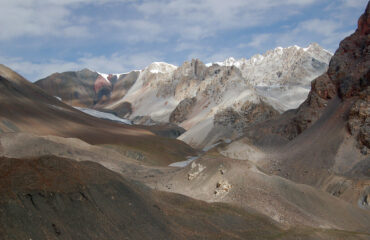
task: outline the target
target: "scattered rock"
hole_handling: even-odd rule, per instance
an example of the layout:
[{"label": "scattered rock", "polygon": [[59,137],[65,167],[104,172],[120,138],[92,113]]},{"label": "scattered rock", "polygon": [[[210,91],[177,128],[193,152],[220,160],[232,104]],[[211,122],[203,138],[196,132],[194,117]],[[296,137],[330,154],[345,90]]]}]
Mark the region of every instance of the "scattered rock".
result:
[{"label": "scattered rock", "polygon": [[225,170],[223,165],[221,164],[219,168],[219,171],[221,175],[224,175],[226,171]]},{"label": "scattered rock", "polygon": [[214,193],[216,196],[222,194],[228,193],[232,187],[232,185],[228,183],[229,182],[225,180],[221,180],[217,182],[215,191],[214,192]]},{"label": "scattered rock", "polygon": [[192,162],[191,167],[191,169],[189,173],[188,174],[188,180],[190,181],[197,177],[204,169],[205,169],[207,168],[199,163]]},{"label": "scattered rock", "polygon": [[145,155],[143,153],[135,151],[125,151],[124,154],[126,157],[134,159],[140,161],[142,161],[146,159]]},{"label": "scattered rock", "polygon": [[370,194],[368,194],[364,196],[363,201],[363,205],[367,205],[366,206],[370,205]]}]

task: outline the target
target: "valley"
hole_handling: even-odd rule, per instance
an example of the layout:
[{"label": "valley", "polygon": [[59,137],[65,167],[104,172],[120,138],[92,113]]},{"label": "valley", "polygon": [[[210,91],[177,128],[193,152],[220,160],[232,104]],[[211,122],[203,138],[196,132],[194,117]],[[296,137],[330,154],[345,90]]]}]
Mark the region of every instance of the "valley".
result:
[{"label": "valley", "polygon": [[177,66],[163,62],[153,62],[143,69],[120,74],[106,74],[87,69],[56,73],[32,83],[5,65],[0,66],[0,239],[8,240],[39,239],[276,239],[284,240],[370,239],[370,4],[368,3],[355,32],[343,39],[334,55],[314,42],[306,47],[293,46],[285,48],[279,47],[247,59],[228,58],[224,62],[204,63],[197,58]]}]

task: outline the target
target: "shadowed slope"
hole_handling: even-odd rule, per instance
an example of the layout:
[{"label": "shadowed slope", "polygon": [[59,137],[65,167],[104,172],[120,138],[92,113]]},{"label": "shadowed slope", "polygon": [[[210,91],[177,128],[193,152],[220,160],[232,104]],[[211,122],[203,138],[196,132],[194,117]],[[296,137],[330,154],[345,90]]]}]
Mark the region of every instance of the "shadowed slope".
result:
[{"label": "shadowed slope", "polygon": [[100,74],[91,71],[87,69],[82,70],[77,72],[73,72],[55,73],[48,77],[34,83],[49,94],[61,98],[64,102],[70,104],[68,105],[83,107],[92,106],[96,97],[95,95],[94,86],[95,81]]},{"label": "shadowed slope", "polygon": [[192,200],[181,195],[157,192],[144,187],[138,183],[131,182],[95,163],[87,162],[76,162],[69,159],[45,156],[40,158],[26,159],[18,159],[0,158],[0,192],[2,197],[0,201],[0,238],[5,240],[30,239],[79,239],[83,240],[102,239],[275,239],[329,239],[333,237],[337,239],[365,239],[369,235],[333,230],[321,230],[309,228],[292,229],[288,231],[284,231],[271,221],[259,214],[223,204],[208,204],[200,201]]},{"label": "shadowed slope", "polygon": [[152,160],[151,164],[167,165],[172,162],[185,159],[186,156],[195,154],[194,150],[184,143],[180,141],[156,136],[150,131],[131,126],[121,124],[92,117],[77,110],[59,101],[55,98],[46,94],[40,89],[3,65],[0,65],[0,132],[16,132],[20,131],[34,133],[40,135],[54,135],[58,136],[78,138],[88,143],[96,145],[108,144],[126,150],[135,150],[141,152]]},{"label": "shadowed slope", "polygon": [[298,109],[287,112],[273,120],[249,128],[246,134],[247,138],[231,144],[226,151],[228,156],[243,156],[239,159],[249,159],[246,154],[242,154],[244,149],[257,147],[263,152],[262,157],[255,161],[264,172],[277,175],[298,182],[318,187],[361,208],[370,209],[367,199],[370,194],[370,129],[369,125],[370,121],[370,41],[369,36],[370,20],[370,2],[364,13],[360,18],[357,30],[351,35],[343,40],[331,61],[327,73],[316,79],[312,83],[312,88],[308,98]]}]

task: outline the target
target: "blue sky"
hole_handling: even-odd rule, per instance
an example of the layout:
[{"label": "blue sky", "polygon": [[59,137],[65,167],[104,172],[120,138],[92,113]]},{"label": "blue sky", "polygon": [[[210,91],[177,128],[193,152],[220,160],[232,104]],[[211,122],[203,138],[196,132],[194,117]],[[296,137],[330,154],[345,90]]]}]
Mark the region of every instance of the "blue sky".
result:
[{"label": "blue sky", "polygon": [[341,40],[355,30],[358,18],[363,12],[369,0],[215,0],[64,0],[0,0],[0,62],[14,69],[32,82],[53,73],[85,68],[108,73],[119,73],[142,68],[154,61],[163,61],[178,65],[193,58],[198,58],[204,62],[221,61],[230,56],[237,58],[248,58],[255,54],[264,52],[275,47],[297,45],[304,47],[312,42],[316,42],[333,53]]}]

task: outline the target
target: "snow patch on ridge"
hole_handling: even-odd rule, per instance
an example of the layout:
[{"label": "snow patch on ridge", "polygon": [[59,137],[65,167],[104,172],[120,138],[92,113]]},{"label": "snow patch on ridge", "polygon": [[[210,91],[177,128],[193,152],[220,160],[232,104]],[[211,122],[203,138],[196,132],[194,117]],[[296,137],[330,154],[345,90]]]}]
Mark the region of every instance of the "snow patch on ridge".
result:
[{"label": "snow patch on ridge", "polygon": [[274,53],[279,55],[283,54],[286,49],[290,49],[293,48],[298,51],[301,50],[305,52],[310,51],[315,51],[315,49],[320,49],[318,50],[323,51],[328,54],[332,55],[334,54],[322,48],[316,43],[311,43],[310,45],[305,48],[300,47],[296,45],[290,46],[286,48],[284,48],[280,46],[275,48],[275,49],[267,51],[264,55],[258,54],[257,54],[253,56],[249,59],[242,58],[237,60],[235,58],[231,57],[228,58],[222,62],[213,62],[205,64],[208,67],[213,66],[211,65],[216,64],[220,66],[234,66],[239,68],[248,62],[256,64],[261,63],[264,59],[266,57],[269,55],[274,54]]},{"label": "snow patch on ridge", "polygon": [[153,62],[147,67],[143,70],[151,71],[150,72],[155,74],[160,73],[168,73],[173,71],[177,69],[177,66],[163,62]]},{"label": "snow patch on ridge", "polygon": [[[103,77],[109,84],[110,82],[108,79],[109,74],[108,74],[97,72],[97,73]],[[111,75],[116,75],[117,77],[118,79],[121,74],[113,74]]]},{"label": "snow patch on ridge", "polygon": [[105,119],[122,123],[129,125],[132,125],[132,123],[130,120],[121,118],[118,117],[113,114],[109,113],[102,112],[92,109],[86,108],[74,107],[74,108],[87,114],[98,118]]}]

